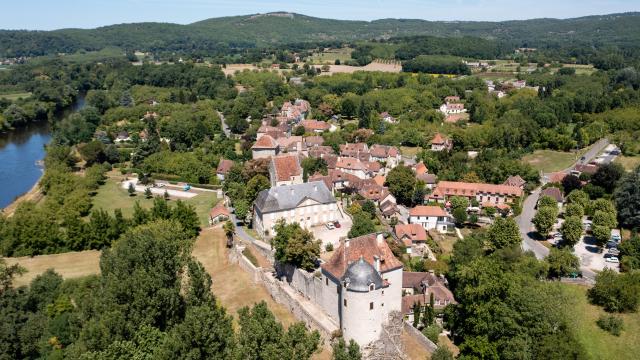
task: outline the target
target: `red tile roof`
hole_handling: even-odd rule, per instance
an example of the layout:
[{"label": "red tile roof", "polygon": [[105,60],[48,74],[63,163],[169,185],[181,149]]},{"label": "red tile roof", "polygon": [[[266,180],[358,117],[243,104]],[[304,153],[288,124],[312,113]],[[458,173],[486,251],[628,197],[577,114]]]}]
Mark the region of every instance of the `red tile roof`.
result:
[{"label": "red tile roof", "polygon": [[427,172],[428,170],[425,164],[422,161],[415,165],[415,171],[416,175],[421,175]]},{"label": "red tile roof", "polygon": [[432,195],[457,196],[465,196],[469,197],[474,196],[478,193],[489,194],[495,194],[505,196],[513,196],[517,197],[522,196],[523,192],[519,187],[504,185],[500,185],[481,183],[453,182],[447,181],[440,181],[437,185]]},{"label": "red tile roof", "polygon": [[277,143],[271,136],[267,135],[263,135],[260,139],[258,139],[254,145],[253,144],[252,149],[274,149],[278,147]]},{"label": "red tile roof", "polygon": [[210,218],[214,219],[221,215],[224,216],[229,217],[230,215],[229,211],[228,210],[225,206],[223,201],[220,201],[215,207],[211,209],[210,214]]},{"label": "red tile roof", "polygon": [[395,233],[398,238],[404,241],[406,239],[405,245],[410,246],[412,245],[412,242],[421,241],[427,241],[427,233],[425,229],[419,224],[397,224],[395,227]]},{"label": "red tile roof", "polygon": [[442,145],[440,144],[445,144],[445,139],[440,133],[436,133],[434,137],[431,142],[431,144]]},{"label": "red tile roof", "polygon": [[520,187],[524,186],[526,183],[527,182],[518,175],[514,175],[516,176],[509,176],[505,182],[502,184],[504,185]]},{"label": "red tile roof", "polygon": [[234,164],[234,162],[230,160],[225,159],[221,159],[217,168],[217,173],[220,174],[226,175]]},{"label": "red tile roof", "polygon": [[381,235],[370,234],[348,240],[340,244],[332,256],[326,263],[321,266],[323,270],[329,273],[336,279],[341,279],[349,264],[362,258],[371,265],[375,264],[374,256],[380,257],[380,272],[386,272],[402,268],[403,264],[394,256],[386,241]]},{"label": "red tile roof", "polygon": [[306,131],[313,131],[320,130],[325,131],[330,129],[330,124],[327,123],[327,122],[315,120],[304,120],[299,123],[305,128]]},{"label": "red tile roof", "polygon": [[446,212],[446,211],[438,206],[426,206],[420,205],[410,209],[409,214],[411,216],[435,217],[445,217],[449,215]]},{"label": "red tile roof", "polygon": [[346,157],[339,157],[336,164],[335,168],[340,168],[352,170],[358,170],[367,171],[368,167],[358,159],[354,158]]},{"label": "red tile roof", "polygon": [[302,169],[300,165],[300,160],[297,154],[291,155],[283,155],[272,157],[271,162],[271,168],[274,169],[275,176],[277,181],[286,181],[290,180],[293,176],[300,176],[302,173]]},{"label": "red tile roof", "polygon": [[370,155],[377,158],[382,158],[395,157],[399,155],[399,151],[396,147],[383,145],[382,145],[375,144],[371,146],[370,151]]},{"label": "red tile roof", "polygon": [[385,186],[384,185],[386,178],[386,177],[382,175],[378,175],[373,178],[373,179],[377,185],[381,186]]}]

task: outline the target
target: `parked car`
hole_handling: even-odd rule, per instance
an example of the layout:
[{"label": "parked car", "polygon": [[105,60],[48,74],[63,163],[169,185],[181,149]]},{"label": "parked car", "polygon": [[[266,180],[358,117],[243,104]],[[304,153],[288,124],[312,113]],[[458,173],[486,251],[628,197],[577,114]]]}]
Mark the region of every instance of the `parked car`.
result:
[{"label": "parked car", "polygon": [[341,223],[340,225],[339,221],[335,221],[334,224],[335,228],[341,228]]},{"label": "parked car", "polygon": [[615,256],[617,256],[621,253],[620,252],[617,248],[611,248],[608,250],[608,254]]},{"label": "parked car", "polygon": [[618,244],[616,243],[618,242],[612,241],[611,240],[607,242],[606,245],[607,248],[617,248]]},{"label": "parked car", "polygon": [[605,259],[606,262],[613,263],[619,263],[619,261],[618,257],[612,256],[613,257],[609,257]]},{"label": "parked car", "polygon": [[331,230],[335,229],[335,227],[333,223],[331,222],[329,222],[324,225],[328,228],[327,229]]}]

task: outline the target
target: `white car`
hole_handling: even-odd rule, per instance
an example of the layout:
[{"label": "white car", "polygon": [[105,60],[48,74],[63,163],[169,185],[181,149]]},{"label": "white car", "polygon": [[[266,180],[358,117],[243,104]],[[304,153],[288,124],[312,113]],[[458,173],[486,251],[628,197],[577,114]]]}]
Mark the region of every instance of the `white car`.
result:
[{"label": "white car", "polygon": [[335,229],[335,226],[333,222],[329,222],[324,225],[328,228],[327,229],[331,230]]},{"label": "white car", "polygon": [[613,257],[609,257],[605,259],[606,262],[613,263],[619,263],[619,261],[618,257],[612,256]]}]

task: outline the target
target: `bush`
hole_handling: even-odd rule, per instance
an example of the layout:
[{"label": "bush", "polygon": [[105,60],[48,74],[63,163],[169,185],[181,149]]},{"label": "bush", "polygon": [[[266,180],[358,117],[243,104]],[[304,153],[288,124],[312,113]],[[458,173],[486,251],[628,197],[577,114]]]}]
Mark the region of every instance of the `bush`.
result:
[{"label": "bush", "polygon": [[640,300],[640,273],[633,273],[619,274],[614,271],[609,269],[605,269],[596,276],[596,285],[588,291],[588,297],[593,304],[602,306],[607,312],[632,312],[636,311]]},{"label": "bush", "polygon": [[423,329],[422,332],[428,339],[437,344],[439,335],[442,332],[442,328],[439,326],[434,324]]},{"label": "bush", "polygon": [[602,315],[596,322],[599,327],[604,330],[615,336],[620,336],[621,332],[623,329],[623,319],[619,317],[611,315]]},{"label": "bush", "polygon": [[332,243],[329,243],[325,245],[325,249],[328,253],[329,252],[334,250],[334,247]]},{"label": "bush", "polygon": [[249,248],[245,248],[242,252],[243,255],[256,267],[260,266],[259,265],[257,259],[254,254],[253,254]]}]

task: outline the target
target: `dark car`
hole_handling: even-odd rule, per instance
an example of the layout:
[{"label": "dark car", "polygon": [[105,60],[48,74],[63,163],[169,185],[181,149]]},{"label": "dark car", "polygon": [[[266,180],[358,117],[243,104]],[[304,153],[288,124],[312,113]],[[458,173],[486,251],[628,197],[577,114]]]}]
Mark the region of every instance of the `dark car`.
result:
[{"label": "dark car", "polygon": [[335,221],[334,224],[335,228],[341,228],[341,224],[337,221]]}]

